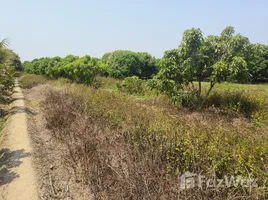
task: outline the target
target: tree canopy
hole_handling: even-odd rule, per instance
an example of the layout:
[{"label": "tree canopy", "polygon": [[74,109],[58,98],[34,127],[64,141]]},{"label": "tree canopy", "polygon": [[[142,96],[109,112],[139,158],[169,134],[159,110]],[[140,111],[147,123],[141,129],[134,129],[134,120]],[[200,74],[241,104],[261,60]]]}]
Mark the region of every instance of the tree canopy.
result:
[{"label": "tree canopy", "polygon": [[[223,30],[220,36],[215,36],[211,35],[205,38],[204,38],[200,29],[194,29],[194,28],[187,30],[183,33],[182,40],[178,48],[170,51],[166,51],[162,60],[160,71],[154,79],[156,83],[155,86],[165,93],[172,97],[176,97],[180,91],[185,89],[187,86],[189,92],[189,88],[196,102],[193,104],[201,107],[210,93],[216,83],[220,83],[224,81],[245,82],[252,80],[252,75],[251,73],[248,55],[252,48],[249,42],[248,38],[235,33],[234,28],[229,26]],[[209,81],[210,83],[210,87],[203,98],[201,97],[202,91],[202,82]],[[198,84],[194,84],[195,80]]]},{"label": "tree canopy", "polygon": [[17,70],[21,70],[21,64],[19,56],[9,49],[9,43],[8,39],[2,39],[0,43],[0,101],[2,101],[6,95],[7,96],[8,96],[7,92],[12,88],[14,81],[14,75],[15,75],[14,71],[15,67]]},{"label": "tree canopy", "polygon": [[152,56],[148,53],[144,52],[134,52],[127,50],[118,50],[116,51],[104,54],[102,58],[102,61],[108,65],[108,71],[110,75],[111,76],[117,78],[123,78],[131,76],[137,76],[140,78],[145,79],[152,78],[153,75],[157,73],[158,69],[157,64],[157,60]]}]

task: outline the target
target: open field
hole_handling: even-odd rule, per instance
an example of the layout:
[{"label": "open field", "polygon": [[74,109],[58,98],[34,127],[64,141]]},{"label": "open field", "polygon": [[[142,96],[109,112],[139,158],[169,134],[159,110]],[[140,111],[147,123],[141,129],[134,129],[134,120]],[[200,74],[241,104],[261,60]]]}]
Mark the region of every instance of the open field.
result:
[{"label": "open field", "polygon": [[268,45],[267,28],[261,22],[268,20],[268,2],[231,1],[219,4],[208,1],[185,2],[147,1],[79,1],[57,2],[48,0],[41,2],[15,3],[11,1],[3,1],[0,47],[0,199],[13,200],[169,200],[268,200]]},{"label": "open field", "polygon": [[[21,84],[26,88],[35,88],[39,81],[43,84],[50,85],[50,89],[45,90],[45,99],[40,103],[45,121],[45,127],[50,133],[54,141],[62,145],[68,151],[65,155],[65,165],[72,169],[76,179],[88,187],[95,197],[103,196],[112,199],[132,198],[161,199],[172,199],[190,197],[194,199],[207,198],[220,199],[233,199],[238,196],[242,198],[263,199],[267,198],[268,162],[268,141],[267,102],[267,85],[248,85],[226,84],[216,86],[215,93],[222,94],[217,98],[223,98],[225,102],[236,97],[237,102],[244,106],[235,108],[232,104],[226,108],[223,102],[220,107],[211,106],[202,111],[190,111],[172,104],[163,95],[139,98],[116,90],[112,84],[116,82],[109,78],[106,83],[96,89],[89,86],[76,84],[64,79],[45,81],[42,77],[35,75],[25,75],[21,77]],[[252,187],[247,188],[239,187],[198,190],[192,189],[185,191],[179,188],[178,177],[187,171],[208,177],[221,178],[225,176],[235,176],[240,175],[245,178],[257,178],[258,188]],[[232,93],[238,88],[242,89],[243,93]],[[222,88],[228,88],[230,93],[225,93]],[[245,112],[248,108],[249,112]]]}]

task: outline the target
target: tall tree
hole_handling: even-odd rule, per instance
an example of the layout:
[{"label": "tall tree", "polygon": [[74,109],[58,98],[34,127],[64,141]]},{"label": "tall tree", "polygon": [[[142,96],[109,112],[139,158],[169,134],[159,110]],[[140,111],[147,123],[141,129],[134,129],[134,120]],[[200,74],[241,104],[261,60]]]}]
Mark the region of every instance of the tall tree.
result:
[{"label": "tall tree", "polygon": [[[187,91],[191,90],[193,105],[201,109],[210,93],[214,87],[216,83],[220,83],[227,80],[233,80],[238,79],[241,81],[247,81],[250,75],[247,68],[247,64],[244,58],[245,53],[249,43],[248,39],[240,35],[234,35],[235,32],[233,27],[226,27],[222,32],[220,36],[208,36],[207,38],[203,38],[201,30],[192,28],[184,32],[181,43],[178,48],[178,49],[166,52],[162,60],[160,72],[155,78],[157,83],[156,85],[164,92],[173,97],[179,94],[177,93],[187,87]],[[202,81],[210,81],[210,87],[202,97]],[[194,80],[198,82],[197,87],[194,83]]]}]

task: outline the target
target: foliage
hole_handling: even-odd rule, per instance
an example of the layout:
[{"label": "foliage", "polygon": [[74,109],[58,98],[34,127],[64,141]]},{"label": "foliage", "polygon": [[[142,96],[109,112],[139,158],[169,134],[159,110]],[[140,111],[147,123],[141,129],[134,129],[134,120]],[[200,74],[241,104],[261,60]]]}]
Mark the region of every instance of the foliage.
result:
[{"label": "foliage", "polygon": [[[247,81],[250,77],[244,55],[249,44],[248,39],[240,35],[234,35],[234,31],[233,27],[226,27],[222,32],[220,36],[210,36],[204,38],[200,29],[189,29],[184,32],[181,43],[177,49],[171,50],[166,52],[161,62],[161,68],[152,85],[156,87],[161,91],[167,94],[172,98],[176,98],[180,94],[182,90],[187,92],[192,98],[189,98],[190,104],[198,108],[202,108],[209,95],[216,83],[220,83],[227,80],[232,81],[232,80]],[[210,83],[210,87],[202,98],[202,82],[209,81]],[[194,83],[194,80],[198,82],[197,87]]]},{"label": "foliage", "polygon": [[38,75],[29,74],[25,75],[21,75],[19,79],[21,87],[24,88],[25,88],[29,89],[37,85],[41,84],[45,84],[47,81],[47,80],[44,76]]},{"label": "foliage", "polygon": [[0,101],[5,101],[6,99],[9,95],[9,91],[11,90],[14,83],[15,71],[15,67],[19,67],[20,63],[20,60],[18,56],[14,52],[9,49],[8,48],[8,44],[9,44],[7,39],[5,39],[0,42]]},{"label": "foliage", "polygon": [[108,71],[110,75],[111,76],[115,78],[123,78],[131,76],[138,76],[139,78],[146,79],[150,78],[155,74],[157,73],[158,69],[157,64],[157,60],[149,54],[144,52],[134,52],[126,50],[119,50],[117,51],[116,51],[104,54],[102,58],[102,61],[108,65]]},{"label": "foliage", "polygon": [[120,84],[118,81],[117,88],[121,91],[126,92],[130,94],[136,94],[143,95],[145,93],[145,89],[146,85],[144,81],[140,79],[136,76],[131,76],[133,77],[128,77],[124,79],[124,81]]},{"label": "foliage", "polygon": [[217,91],[213,92],[209,97],[205,105],[203,106],[207,107],[211,107],[211,106],[222,109],[223,110],[229,109],[229,110],[233,111],[233,114],[241,114],[241,112],[245,116],[249,118],[252,117],[253,113],[259,111],[264,108],[265,98],[260,96],[261,95],[257,95],[254,92],[241,90],[242,91],[233,91],[227,90],[225,91],[221,91],[223,92]]},{"label": "foliage", "polygon": [[268,80],[268,46],[267,46],[260,44],[250,44],[246,56],[246,58],[248,65],[249,70],[252,76],[251,78],[251,82],[267,82]]},{"label": "foliage", "polygon": [[78,56],[69,55],[64,58],[57,57],[49,58],[44,58],[36,59],[31,62],[23,62],[23,68],[26,73],[32,73],[41,75],[45,75],[51,78],[61,78],[59,77],[67,78],[71,80],[79,83],[90,84],[94,81],[97,75],[105,75],[106,70],[107,66],[100,60],[96,58],[87,55],[83,57],[79,58]]},{"label": "foliage", "polygon": [[[67,147],[69,152],[66,156],[69,165],[74,168],[78,181],[84,181],[92,190],[97,197],[101,193],[115,199],[140,197],[140,199],[145,198],[182,199],[187,198],[198,199],[202,198],[225,199],[238,197],[265,198],[266,184],[268,180],[267,171],[268,162],[267,123],[264,128],[251,126],[251,124],[241,119],[237,122],[230,122],[220,115],[208,113],[177,113],[176,115],[156,107],[147,106],[133,102],[132,97],[119,93],[102,90],[97,90],[81,85],[67,84],[62,86],[65,92],[58,90],[49,90],[43,104],[47,126],[54,138]],[[188,171],[209,177],[218,178],[234,175],[250,176],[258,179],[259,188],[223,188],[200,190],[193,189],[188,191],[191,196],[185,192],[179,194],[177,186],[178,176]],[[245,98],[232,93],[224,102],[243,102]]]}]

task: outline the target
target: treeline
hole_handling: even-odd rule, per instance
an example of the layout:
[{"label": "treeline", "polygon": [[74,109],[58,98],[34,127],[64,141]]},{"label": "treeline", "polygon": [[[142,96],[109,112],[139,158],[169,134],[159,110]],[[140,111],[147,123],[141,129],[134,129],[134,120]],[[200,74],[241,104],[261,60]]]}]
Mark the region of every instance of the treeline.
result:
[{"label": "treeline", "polygon": [[[215,68],[220,75],[221,81],[240,82],[238,83],[249,82],[268,82],[268,46],[261,44],[254,44],[250,43],[249,39],[239,34],[234,35],[234,27],[226,27],[220,36],[215,36],[211,35],[204,39],[200,29],[190,29],[185,31],[182,41],[178,49],[166,51],[162,59],[157,59],[149,54],[144,52],[134,52],[126,50],[119,50],[104,54],[101,59],[95,58],[88,56],[81,57],[69,55],[64,58],[56,57],[35,59],[30,62],[24,62],[23,67],[25,72],[39,74],[48,76],[52,78],[65,77],[80,83],[91,83],[96,75],[110,76],[116,78],[123,78],[132,76],[136,76],[142,79],[150,79],[160,71],[167,69],[171,77],[174,72],[177,77],[181,78],[178,74],[177,66],[179,66],[179,74],[187,73],[195,81],[201,80],[206,81],[208,76],[212,75],[212,72],[216,74]],[[241,77],[242,71],[247,73],[247,78]],[[238,76],[228,76],[230,71]]]},{"label": "treeline", "polygon": [[62,77],[70,79],[79,83],[85,83],[87,84],[92,82],[97,74],[103,74],[106,70],[107,66],[102,62],[99,59],[91,57],[87,55],[83,57],[79,58],[78,56],[69,55],[64,58],[59,57],[34,59],[32,62],[23,62],[23,68],[25,72],[30,73],[45,75],[51,78],[58,78]]},{"label": "treeline", "polygon": [[33,61],[29,62],[27,61],[23,63],[23,68],[26,73],[32,73],[36,74],[45,75],[51,78],[57,78],[62,77],[70,79],[79,83],[84,83],[89,84],[93,82],[96,75],[106,76],[110,76],[116,78],[124,78],[130,76],[137,76],[140,78],[145,79],[152,78],[153,75],[157,73],[158,69],[157,64],[159,61],[147,53],[140,52],[136,52],[120,50],[105,54],[102,59],[95,58],[88,55],[81,57],[69,55],[64,58],[59,57],[34,59]]}]

